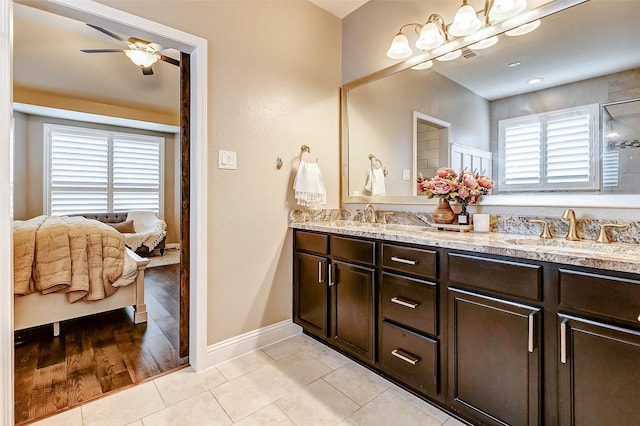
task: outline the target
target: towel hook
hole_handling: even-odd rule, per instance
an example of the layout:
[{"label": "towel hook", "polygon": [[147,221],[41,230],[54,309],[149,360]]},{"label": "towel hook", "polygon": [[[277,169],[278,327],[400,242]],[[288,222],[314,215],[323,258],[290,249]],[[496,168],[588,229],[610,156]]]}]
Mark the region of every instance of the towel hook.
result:
[{"label": "towel hook", "polygon": [[[311,151],[311,150],[309,146],[305,144],[301,146],[300,159],[302,162],[302,157],[305,152],[309,153],[310,155]],[[316,163],[318,160],[319,159],[316,159]]]},{"label": "towel hook", "polygon": [[377,166],[375,164],[376,161],[379,165],[380,166],[376,168],[381,168],[383,171],[384,176],[388,176],[388,172],[386,168],[383,164],[381,160],[374,155],[373,154],[369,154],[369,159],[371,162],[372,168]]}]

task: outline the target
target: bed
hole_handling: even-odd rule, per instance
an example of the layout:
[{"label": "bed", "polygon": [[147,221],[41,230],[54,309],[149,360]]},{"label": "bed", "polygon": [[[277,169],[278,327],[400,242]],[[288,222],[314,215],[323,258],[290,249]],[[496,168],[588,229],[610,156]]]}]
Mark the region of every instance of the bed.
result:
[{"label": "bed", "polygon": [[[134,308],[134,323],[147,322],[147,313],[144,298],[144,271],[149,261],[125,247],[123,237],[112,228],[97,221],[80,218],[42,216],[25,221],[14,221],[14,327],[16,331],[47,324],[53,324],[54,335],[60,335],[60,321],[67,320],[130,306]],[[45,232],[46,227],[53,229],[52,235]],[[65,236],[70,247],[65,247]]]}]

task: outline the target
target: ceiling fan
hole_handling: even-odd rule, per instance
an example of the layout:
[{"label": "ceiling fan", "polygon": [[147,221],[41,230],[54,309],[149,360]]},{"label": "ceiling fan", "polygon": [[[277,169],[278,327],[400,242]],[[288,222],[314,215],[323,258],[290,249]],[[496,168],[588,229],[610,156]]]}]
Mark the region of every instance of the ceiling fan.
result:
[{"label": "ceiling fan", "polygon": [[152,65],[159,60],[178,66],[181,65],[179,61],[170,57],[157,53],[164,48],[151,42],[133,37],[130,37],[126,40],[119,36],[103,28],[90,24],[86,25],[97,30],[127,45],[127,48],[117,49],[80,49],[85,53],[105,53],[124,52],[129,59],[135,64],[141,68],[143,75],[153,75]]}]

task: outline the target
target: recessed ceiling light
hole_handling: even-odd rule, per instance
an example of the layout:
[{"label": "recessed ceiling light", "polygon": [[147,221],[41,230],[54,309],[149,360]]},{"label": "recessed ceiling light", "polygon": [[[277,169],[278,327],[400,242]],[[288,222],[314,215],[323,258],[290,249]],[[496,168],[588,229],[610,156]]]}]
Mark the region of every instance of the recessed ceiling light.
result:
[{"label": "recessed ceiling light", "polygon": [[424,70],[432,67],[433,63],[431,60],[429,60],[416,65],[416,66],[411,67],[411,69],[416,70]]},{"label": "recessed ceiling light", "polygon": [[516,67],[522,64],[520,63],[522,62],[516,61],[515,62],[509,63],[508,66],[510,68]]},{"label": "recessed ceiling light", "polygon": [[529,84],[533,85],[541,83],[543,80],[543,78],[533,78],[528,81],[528,85]]}]

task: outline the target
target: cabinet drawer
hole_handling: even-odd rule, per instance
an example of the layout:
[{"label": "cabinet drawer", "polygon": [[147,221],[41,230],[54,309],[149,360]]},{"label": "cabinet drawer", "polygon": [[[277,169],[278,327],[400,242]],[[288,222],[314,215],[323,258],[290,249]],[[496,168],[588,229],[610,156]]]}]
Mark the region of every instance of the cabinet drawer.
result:
[{"label": "cabinet drawer", "polygon": [[541,272],[543,268],[539,265],[534,265],[452,253],[448,255],[448,278],[450,283],[462,284],[468,286],[539,301],[542,295]]},{"label": "cabinet drawer", "polygon": [[375,242],[335,236],[332,235],[330,240],[331,248],[331,255],[334,257],[349,261],[353,261],[372,265],[375,264]]},{"label": "cabinet drawer", "polygon": [[324,255],[328,254],[328,243],[329,239],[328,235],[314,233],[301,231],[295,231],[295,249]]},{"label": "cabinet drawer", "polygon": [[604,316],[640,325],[640,281],[584,272],[560,269],[559,274],[560,289],[559,290],[560,306]]},{"label": "cabinet drawer", "polygon": [[383,273],[380,295],[380,302],[381,314],[385,318],[428,334],[437,335],[436,320],[437,316],[436,287],[434,283],[403,277],[387,273]]},{"label": "cabinet drawer", "polygon": [[381,367],[390,374],[417,390],[428,395],[434,395],[438,393],[438,359],[437,355],[438,345],[437,341],[418,335],[389,323],[383,322],[381,333],[380,350],[380,357]]},{"label": "cabinet drawer", "polygon": [[387,244],[382,244],[382,266],[385,268],[417,275],[428,278],[437,279],[437,252],[432,250],[426,250]]}]

